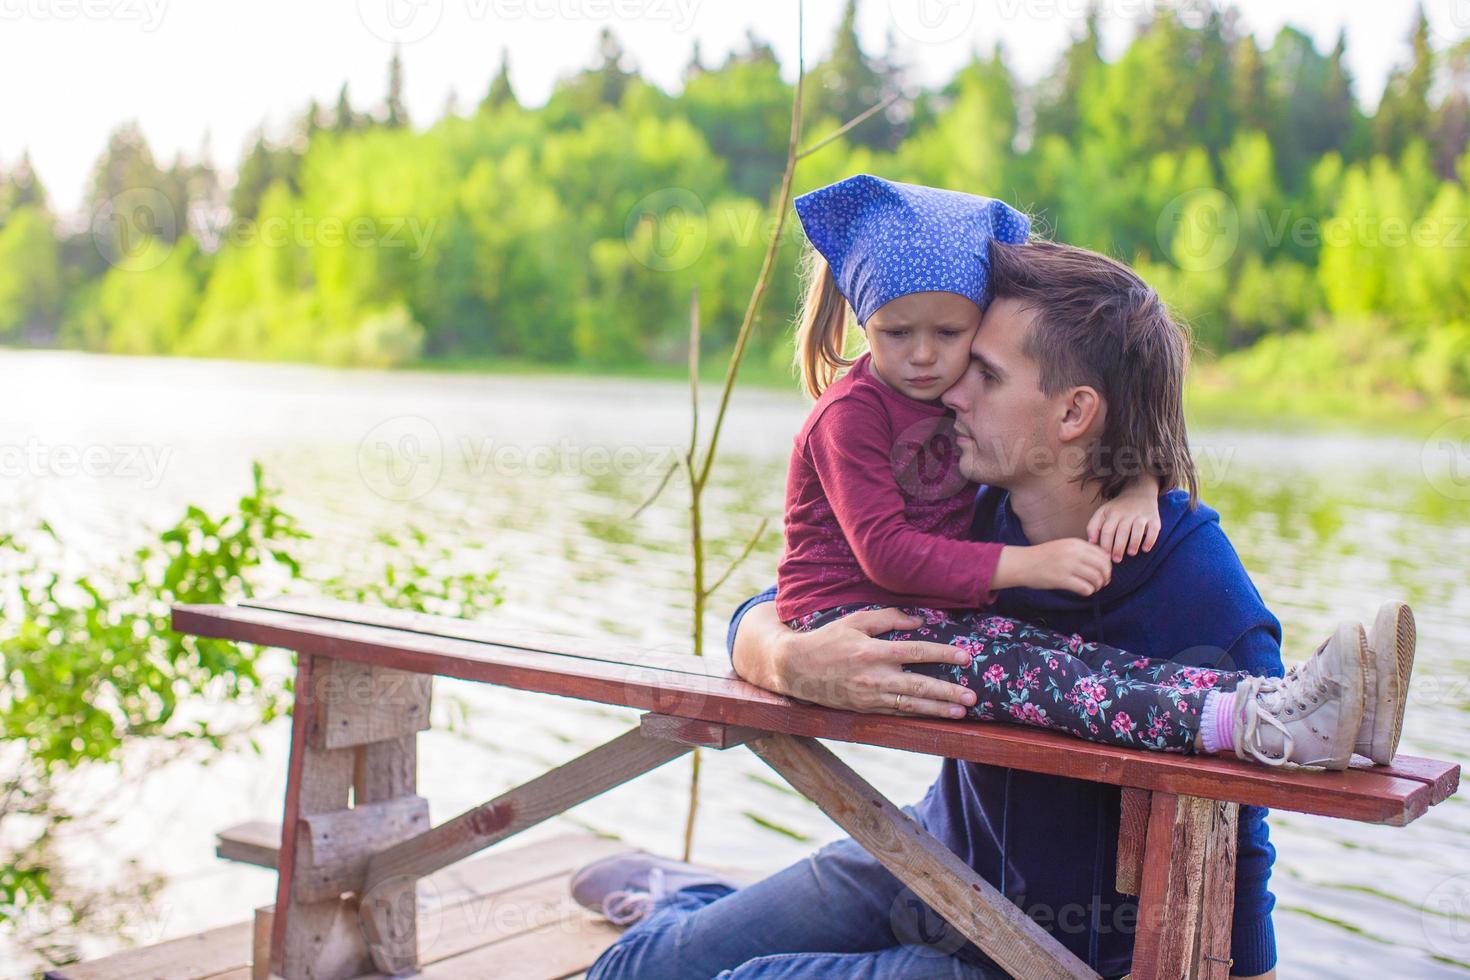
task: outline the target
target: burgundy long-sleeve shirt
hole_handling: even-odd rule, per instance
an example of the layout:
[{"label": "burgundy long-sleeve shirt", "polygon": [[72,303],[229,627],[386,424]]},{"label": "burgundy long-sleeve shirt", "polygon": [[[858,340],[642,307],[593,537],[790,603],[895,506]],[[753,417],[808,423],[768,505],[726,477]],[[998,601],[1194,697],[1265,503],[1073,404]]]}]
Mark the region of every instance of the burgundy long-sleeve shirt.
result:
[{"label": "burgundy long-sleeve shirt", "polygon": [[967,540],[978,487],[959,473],[951,412],[940,404],[915,400],[887,386],[872,373],[867,353],[823,393],[796,437],[788,473],[785,519],[785,551],[778,567],[777,614],[784,622],[851,602],[973,610],[993,602],[990,585],[1002,545]]}]

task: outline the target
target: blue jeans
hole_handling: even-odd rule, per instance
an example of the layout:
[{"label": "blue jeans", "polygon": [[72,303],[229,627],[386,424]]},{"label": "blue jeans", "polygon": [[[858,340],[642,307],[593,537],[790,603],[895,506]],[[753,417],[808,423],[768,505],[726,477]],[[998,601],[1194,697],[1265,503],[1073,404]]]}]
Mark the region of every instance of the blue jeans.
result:
[{"label": "blue jeans", "polygon": [[718,884],[685,889],[663,899],[651,913],[627,929],[597,960],[587,973],[588,980],[797,980],[840,977],[844,980],[997,980],[1007,975],[851,838],[840,839],[768,878],[736,890]]}]

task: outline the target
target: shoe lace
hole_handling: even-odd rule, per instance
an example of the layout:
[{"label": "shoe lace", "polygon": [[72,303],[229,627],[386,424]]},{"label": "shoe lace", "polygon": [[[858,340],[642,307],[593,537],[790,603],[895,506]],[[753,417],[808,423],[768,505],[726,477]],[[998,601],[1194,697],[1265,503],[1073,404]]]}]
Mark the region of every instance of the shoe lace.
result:
[{"label": "shoe lace", "polygon": [[[1242,760],[1253,760],[1269,766],[1286,766],[1294,745],[1294,740],[1286,725],[1275,716],[1282,697],[1283,679],[1255,677],[1248,677],[1237,688],[1237,699],[1243,698],[1243,728],[1240,737],[1236,740],[1235,753]],[[1268,724],[1278,729],[1285,743],[1280,757],[1271,756],[1261,748],[1259,726],[1263,719]]]},{"label": "shoe lace", "polygon": [[[1321,655],[1330,640],[1324,640],[1309,660],[1292,666],[1281,679],[1267,678],[1261,693],[1265,704],[1273,711],[1284,711],[1288,715],[1293,715],[1298,710],[1305,712],[1310,708],[1308,701],[1317,705],[1328,692],[1329,686],[1321,668]],[[1286,704],[1289,695],[1294,705]]]},{"label": "shoe lace", "polygon": [[650,913],[658,902],[668,894],[663,869],[655,867],[649,871],[649,886],[648,890],[636,889],[626,889],[609,892],[603,900],[603,913],[613,925],[625,926],[637,921]]}]

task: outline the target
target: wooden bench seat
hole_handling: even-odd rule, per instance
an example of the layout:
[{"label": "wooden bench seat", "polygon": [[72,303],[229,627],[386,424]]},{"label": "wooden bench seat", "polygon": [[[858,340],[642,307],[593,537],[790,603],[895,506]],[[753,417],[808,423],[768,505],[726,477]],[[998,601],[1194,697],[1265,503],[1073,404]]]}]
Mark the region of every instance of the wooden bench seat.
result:
[{"label": "wooden bench seat", "polygon": [[[1095,978],[1097,974],[817,740],[835,739],[1122,786],[1117,876],[1119,891],[1140,896],[1133,977],[1226,978],[1239,804],[1251,804],[1366,822],[1405,826],[1458,789],[1458,765],[1403,757],[1391,769],[1360,765],[1345,773],[1289,772],[1228,760],[1126,750],[1012,725],[906,718],[838,711],[772,693],[743,682],[720,661],[655,653],[632,647],[320,599],[277,599],[222,606],[175,606],[172,625],[180,632],[291,649],[299,654],[285,814],[273,854],[267,829],[239,830],[221,839],[221,856],[279,864],[277,899],[267,936],[257,929],[254,976],[340,980],[361,975],[373,963],[381,970],[440,975],[426,957],[426,917],[416,913],[415,887],[450,865],[701,746],[721,750],[744,745],[818,806],[930,906],[1013,975],[1028,977]],[[430,827],[427,802],[415,795],[416,733],[427,727],[431,677],[445,676],[632,708],[643,712],[637,727],[498,797]],[[473,952],[482,975],[500,975],[510,948],[497,941]]]},{"label": "wooden bench seat", "polygon": [[1005,724],[906,718],[833,710],[783,697],[742,681],[717,661],[648,652],[635,647],[570,639],[564,636],[497,628],[490,624],[368,607],[326,599],[279,599],[228,606],[176,606],[172,624],[180,632],[240,640],[415,673],[433,674],[786,734],[860,743],[1168,793],[1251,804],[1365,822],[1405,825],[1451,795],[1458,784],[1459,766],[1434,760],[1400,756],[1392,767],[1373,767],[1362,761],[1349,773],[1283,772],[1235,760],[1118,749],[1065,735]]}]

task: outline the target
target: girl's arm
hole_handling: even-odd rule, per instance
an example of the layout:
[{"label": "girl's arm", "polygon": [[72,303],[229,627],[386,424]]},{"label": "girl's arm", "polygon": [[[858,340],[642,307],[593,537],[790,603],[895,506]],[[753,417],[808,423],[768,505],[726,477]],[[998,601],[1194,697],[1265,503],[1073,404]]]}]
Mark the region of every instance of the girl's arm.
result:
[{"label": "girl's arm", "polygon": [[977,607],[992,603],[991,579],[1003,546],[995,543],[954,539],[917,530],[908,522],[893,463],[893,437],[882,407],[860,395],[833,401],[807,430],[804,449],[836,519],[865,576],[881,588],[898,596],[912,597],[914,605]]},{"label": "girl's arm", "polygon": [[1110,554],[1114,562],[1122,561],[1124,554],[1137,555],[1140,549],[1150,552],[1162,529],[1158,503],[1161,488],[1157,476],[1145,472],[1115,497],[1099,506],[1088,524],[1088,541],[1099,546]]},{"label": "girl's arm", "polygon": [[881,588],[919,604],[983,607],[993,602],[995,589],[1021,587],[1068,590],[1084,596],[1093,594],[1110,580],[1111,570],[1105,551],[1078,538],[1025,547],[955,539],[917,530],[906,520],[904,500],[893,472],[892,437],[879,408],[854,397],[834,402],[808,430],[806,449],[831,508],[865,575]]}]

